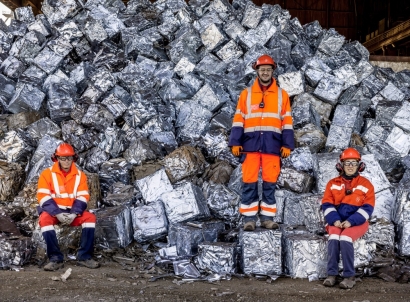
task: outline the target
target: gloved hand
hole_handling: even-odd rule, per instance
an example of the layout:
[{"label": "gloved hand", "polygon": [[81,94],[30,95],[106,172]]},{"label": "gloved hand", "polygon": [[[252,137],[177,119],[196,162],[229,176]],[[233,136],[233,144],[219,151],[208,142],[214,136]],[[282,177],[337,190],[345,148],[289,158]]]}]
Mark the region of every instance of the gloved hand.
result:
[{"label": "gloved hand", "polygon": [[242,146],[233,146],[232,148],[232,152],[234,156],[240,156],[240,152],[244,149],[243,148]]},{"label": "gloved hand", "polygon": [[70,214],[68,213],[60,213],[56,215],[56,217],[63,225],[67,224],[67,222],[69,219],[68,215]]},{"label": "gloved hand", "polygon": [[66,222],[67,222],[67,225],[70,225],[77,216],[77,214],[73,213],[69,213],[71,214],[68,214]]},{"label": "gloved hand", "polygon": [[286,158],[290,155],[291,151],[290,149],[285,147],[281,147],[281,156],[284,158]]}]

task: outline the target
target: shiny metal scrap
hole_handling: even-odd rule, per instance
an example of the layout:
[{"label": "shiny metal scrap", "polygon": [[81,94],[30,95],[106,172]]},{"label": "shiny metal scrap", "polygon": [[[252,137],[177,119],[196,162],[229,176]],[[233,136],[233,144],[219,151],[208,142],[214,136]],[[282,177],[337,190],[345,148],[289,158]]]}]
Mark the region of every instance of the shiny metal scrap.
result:
[{"label": "shiny metal scrap", "polygon": [[162,202],[152,202],[151,204],[139,206],[131,209],[131,214],[134,233],[134,239],[138,242],[143,242],[151,240],[155,240],[160,238],[166,235],[168,230],[168,224]]},{"label": "shiny metal scrap", "polygon": [[140,179],[135,182],[143,197],[146,202],[148,203],[156,201],[160,195],[166,192],[172,191],[173,188],[166,173],[164,169],[162,169],[157,171],[153,174],[141,179]]},{"label": "shiny metal scrap", "polygon": [[280,275],[282,272],[282,233],[278,231],[257,228],[254,232],[246,232],[240,229],[239,242],[241,249],[241,263],[242,269],[245,274],[268,275]]},{"label": "shiny metal scrap", "polygon": [[210,213],[203,194],[200,189],[196,186],[189,182],[184,182],[174,187],[174,190],[164,193],[157,199],[164,204],[165,210],[167,214],[167,217],[170,223],[174,223],[209,217]]},{"label": "shiny metal scrap", "polygon": [[218,242],[212,243],[208,242],[204,242],[198,245],[198,255],[196,259],[196,263],[199,270],[221,274],[232,274],[237,272],[237,243]]},{"label": "shiny metal scrap", "polygon": [[320,280],[318,279],[327,277],[327,241],[322,237],[311,234],[309,235],[293,234],[284,237],[284,259],[285,273],[289,275],[293,278],[307,278],[311,281]]}]

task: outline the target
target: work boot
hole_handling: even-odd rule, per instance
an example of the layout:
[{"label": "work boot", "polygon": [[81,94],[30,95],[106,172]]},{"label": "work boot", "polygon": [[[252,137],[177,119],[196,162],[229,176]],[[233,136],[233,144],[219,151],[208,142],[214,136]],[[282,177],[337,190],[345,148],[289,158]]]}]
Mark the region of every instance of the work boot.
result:
[{"label": "work boot", "polygon": [[266,220],[268,221],[262,221],[261,223],[261,227],[268,229],[278,229],[279,227],[279,225],[277,223],[270,220]]},{"label": "work boot", "polygon": [[62,262],[57,262],[51,261],[46,265],[44,266],[44,270],[47,271],[55,271],[59,269],[64,267],[64,263]]},{"label": "work boot", "polygon": [[256,225],[255,221],[250,221],[246,223],[245,222],[244,229],[246,231],[254,231],[256,226]]},{"label": "work boot", "polygon": [[77,265],[84,266],[88,268],[94,269],[99,267],[101,265],[98,262],[92,259],[88,259],[86,260],[81,260],[77,261]]},{"label": "work boot", "polygon": [[335,285],[336,281],[336,276],[329,276],[324,280],[323,285],[329,287],[333,287]]},{"label": "work boot", "polygon": [[355,276],[352,277],[344,278],[342,282],[339,284],[340,288],[345,289],[349,289],[353,288],[356,283],[355,278],[356,280]]}]

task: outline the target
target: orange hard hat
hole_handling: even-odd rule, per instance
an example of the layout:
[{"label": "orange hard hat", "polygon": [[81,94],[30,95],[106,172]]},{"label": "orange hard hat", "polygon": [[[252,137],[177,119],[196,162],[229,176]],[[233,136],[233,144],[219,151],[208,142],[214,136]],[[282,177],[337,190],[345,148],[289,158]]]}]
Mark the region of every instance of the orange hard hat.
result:
[{"label": "orange hard hat", "polygon": [[73,147],[70,144],[63,142],[56,148],[55,152],[55,156],[60,156],[64,157],[68,156],[72,156],[76,155],[76,154]]},{"label": "orange hard hat", "polygon": [[276,64],[273,59],[273,58],[266,54],[261,56],[257,59],[257,61],[252,64],[252,68],[256,70],[258,66],[263,65],[270,65],[274,68],[272,69],[276,69]]},{"label": "orange hard hat", "polygon": [[354,148],[346,148],[340,155],[340,160],[343,161],[347,159],[356,159],[360,161],[361,160],[361,156],[359,152]]}]

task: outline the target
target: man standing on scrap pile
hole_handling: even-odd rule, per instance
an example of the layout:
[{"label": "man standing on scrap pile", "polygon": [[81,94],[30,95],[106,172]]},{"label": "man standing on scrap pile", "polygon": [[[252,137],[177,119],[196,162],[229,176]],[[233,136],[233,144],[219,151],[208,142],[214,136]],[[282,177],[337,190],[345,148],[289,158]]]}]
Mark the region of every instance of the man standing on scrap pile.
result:
[{"label": "man standing on scrap pile", "polygon": [[[277,86],[273,73],[276,67],[274,60],[269,55],[262,55],[252,66],[257,72],[258,76],[253,85],[242,91],[239,98],[231,132],[229,144],[235,156],[241,156],[243,179],[244,183],[240,208],[240,212],[244,217],[244,230],[251,231],[255,230],[258,211],[262,227],[269,229],[277,229],[279,225],[272,220],[276,213],[276,201],[274,196],[277,178],[280,172],[280,155],[286,159],[294,148],[294,138],[293,123],[289,98],[287,92]],[[262,166],[263,192],[259,213],[258,183],[258,174]]]},{"label": "man standing on scrap pile", "polygon": [[94,244],[94,236],[96,219],[95,215],[85,210],[89,199],[89,195],[86,175],[77,168],[75,164],[78,157],[71,145],[67,143],[62,143],[57,148],[52,156],[52,160],[56,163],[51,167],[46,169],[41,173],[38,184],[37,198],[39,203],[38,211],[39,213],[39,223],[47,248],[47,255],[50,261],[43,269],[47,271],[54,271],[64,267],[63,260],[63,255],[60,250],[54,226],[59,223],[72,226],[82,226],[82,232],[80,246],[77,256],[78,261],[77,264],[91,268],[98,268],[100,264],[92,259]]},{"label": "man standing on scrap pile", "polygon": [[336,277],[339,273],[339,268],[338,266],[341,252],[343,265],[343,274],[344,280],[339,284],[340,288],[348,289],[352,288],[355,284],[354,251],[353,242],[363,236],[369,228],[368,218],[372,215],[375,204],[375,195],[374,188],[370,181],[358,173],[365,170],[365,164],[361,162],[361,155],[355,148],[348,148],[341,153],[340,160],[336,167],[340,174],[338,177],[331,179],[327,185],[322,202],[322,208],[326,222],[326,230],[329,234],[328,243],[328,275],[323,284],[330,287],[335,285],[336,281]]}]

